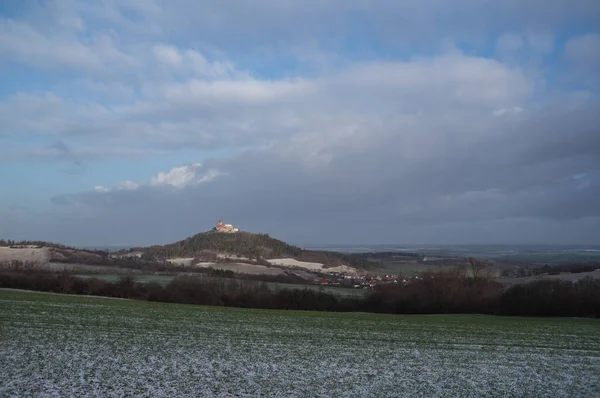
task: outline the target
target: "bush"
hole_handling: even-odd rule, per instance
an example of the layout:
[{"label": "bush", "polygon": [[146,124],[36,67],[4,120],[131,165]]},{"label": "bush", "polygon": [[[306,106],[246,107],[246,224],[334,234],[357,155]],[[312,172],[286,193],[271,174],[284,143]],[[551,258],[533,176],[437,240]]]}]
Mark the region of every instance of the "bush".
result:
[{"label": "bush", "polygon": [[568,281],[552,280],[538,281],[526,284],[513,286],[504,293],[500,299],[498,313],[504,315],[535,316],[567,316],[600,317],[600,280],[588,277],[574,283]]},{"label": "bush", "polygon": [[475,313],[490,314],[494,312],[495,305],[502,292],[501,285],[489,279],[480,279],[476,280],[464,276],[457,271],[450,272],[426,273],[419,279],[406,286],[399,284],[387,284],[378,286],[373,293],[367,297],[367,306],[371,311],[378,312],[413,314],[420,313]]}]

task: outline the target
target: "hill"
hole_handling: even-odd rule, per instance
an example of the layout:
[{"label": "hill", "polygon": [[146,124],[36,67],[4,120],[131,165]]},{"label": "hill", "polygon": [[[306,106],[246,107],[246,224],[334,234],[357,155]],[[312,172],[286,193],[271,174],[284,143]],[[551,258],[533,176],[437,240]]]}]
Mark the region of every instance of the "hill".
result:
[{"label": "hill", "polygon": [[155,261],[181,257],[191,257],[209,261],[215,260],[217,256],[225,254],[254,261],[262,261],[280,258],[292,258],[298,261],[320,263],[326,268],[336,267],[342,265],[346,265],[361,269],[368,269],[373,265],[370,261],[352,256],[339,253],[321,251],[305,250],[274,238],[266,234],[259,234],[246,232],[228,233],[222,233],[214,231],[200,233],[177,242],[161,246],[157,245],[143,248],[133,248],[119,253],[123,254],[130,253],[141,253],[142,258]]},{"label": "hill", "polygon": [[274,258],[284,256],[297,256],[301,254],[301,249],[271,237],[267,234],[256,234],[247,232],[227,233],[221,233],[212,231],[197,234],[180,241],[165,245],[157,245],[144,248],[132,248],[128,252],[142,252],[144,256],[157,259],[180,257],[201,257],[207,255],[207,252],[220,253],[227,253],[241,257],[245,257],[253,259],[262,259]]}]

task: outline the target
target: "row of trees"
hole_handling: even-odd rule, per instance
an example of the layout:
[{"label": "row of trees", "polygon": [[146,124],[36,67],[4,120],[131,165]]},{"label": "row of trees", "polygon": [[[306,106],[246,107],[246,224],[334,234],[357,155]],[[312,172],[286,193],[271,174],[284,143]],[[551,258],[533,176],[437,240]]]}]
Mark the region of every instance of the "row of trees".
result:
[{"label": "row of trees", "polygon": [[20,241],[0,239],[0,247],[21,246],[32,246],[62,248],[66,248],[66,246],[60,244],[42,241],[36,241],[24,240]]},{"label": "row of trees", "polygon": [[89,279],[78,278],[66,273],[57,274],[43,273],[2,273],[0,277],[0,288],[15,288],[71,294],[104,296],[163,302],[256,308],[302,310],[337,311],[351,311],[360,308],[360,303],[349,300],[341,300],[333,295],[309,289],[270,289],[267,284],[231,279],[222,279],[195,277],[180,277],[175,279],[166,286],[155,283],[139,284],[130,276],[125,276],[115,283],[108,282],[93,278]]},{"label": "row of trees", "polygon": [[504,291],[501,285],[487,278],[474,279],[459,272],[429,273],[410,285],[394,284],[381,285],[365,297],[342,297],[310,289],[272,289],[266,283],[223,278],[209,278],[186,276],[176,278],[166,286],[136,283],[132,277],[123,277],[117,284],[94,279],[81,279],[68,274],[5,271],[0,274],[0,287],[36,290],[76,294],[97,295],[154,301],[242,307],[336,311],[351,311],[410,314],[472,313],[523,316],[561,316],[600,317],[600,279],[586,278],[574,283],[566,281],[544,280],[516,286]]},{"label": "row of trees", "polygon": [[513,269],[507,269],[502,272],[502,276],[515,277],[523,277],[545,275],[558,275],[562,273],[579,273],[592,272],[600,268],[600,262],[586,262],[584,263],[567,263],[555,265],[546,265],[534,267],[516,267]]}]

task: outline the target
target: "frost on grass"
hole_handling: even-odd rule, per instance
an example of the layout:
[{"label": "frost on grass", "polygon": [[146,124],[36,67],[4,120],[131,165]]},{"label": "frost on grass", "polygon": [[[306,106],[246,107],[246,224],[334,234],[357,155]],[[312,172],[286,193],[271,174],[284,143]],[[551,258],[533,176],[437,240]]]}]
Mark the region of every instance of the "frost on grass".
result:
[{"label": "frost on grass", "polygon": [[594,320],[501,318],[477,316],[393,316],[249,310],[176,305],[0,291],[0,396],[137,396],[292,397],[475,396],[596,396],[600,394],[600,323]]}]

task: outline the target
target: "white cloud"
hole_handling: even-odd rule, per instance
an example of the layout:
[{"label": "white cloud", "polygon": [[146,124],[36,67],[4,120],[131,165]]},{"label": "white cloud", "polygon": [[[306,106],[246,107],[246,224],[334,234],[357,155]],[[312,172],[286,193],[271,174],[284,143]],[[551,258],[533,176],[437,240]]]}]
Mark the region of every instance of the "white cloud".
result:
[{"label": "white cloud", "polygon": [[507,108],[503,108],[494,110],[492,113],[495,116],[500,116],[508,114],[517,114],[522,112],[524,110],[520,107],[516,106],[515,107]]},{"label": "white cloud", "polygon": [[[123,181],[118,184],[115,190],[126,191],[134,191],[144,187],[164,187],[168,186],[180,189],[212,181],[224,173],[212,168],[208,169],[204,169],[201,163],[195,163],[193,164],[177,167],[165,172],[159,172],[156,176],[151,178],[148,182],[144,182],[140,183],[128,180]],[[109,189],[99,185],[94,187],[94,191],[98,193],[107,193],[112,191]]]},{"label": "white cloud", "polygon": [[[438,120],[458,117],[483,118],[494,110],[508,108],[517,103],[527,103],[532,92],[532,82],[518,69],[509,67],[495,60],[455,53],[450,55],[399,62],[363,62],[350,65],[335,73],[320,77],[267,79],[234,76],[180,78],[181,82],[159,79],[150,91],[143,91],[135,100],[125,94],[120,105],[106,105],[88,101],[68,100],[51,93],[43,95],[19,94],[0,104],[0,115],[4,121],[4,132],[21,136],[36,135],[42,132],[58,138],[77,137],[70,149],[81,157],[101,155],[103,149],[109,156],[117,156],[120,150],[125,157],[137,151],[141,155],[182,148],[254,147],[276,144],[293,138],[295,143],[320,147],[319,155],[327,157],[327,145],[363,145],[384,140],[389,133],[400,126],[403,130],[409,125],[416,131],[419,123],[435,114]],[[414,139],[434,142],[437,132],[431,131]],[[104,141],[102,145],[96,144],[99,137]],[[407,131],[407,137],[414,135]]]},{"label": "white cloud", "polygon": [[132,190],[136,189],[141,185],[139,184],[129,180],[125,180],[125,181],[120,182],[117,188],[117,189],[122,190]]},{"label": "white cloud", "polygon": [[212,79],[233,77],[239,75],[243,75],[238,72],[232,64],[226,61],[219,60],[209,61],[203,54],[196,50],[188,49],[181,50],[176,47],[171,45],[160,44],[153,46],[152,51],[155,59],[172,68],[174,72],[186,72],[193,76]]},{"label": "white cloud", "polygon": [[263,81],[252,79],[245,79],[243,80],[224,80],[211,82],[200,80],[192,80],[182,84],[173,85],[166,88],[165,93],[166,99],[175,103],[190,101],[194,102],[199,101],[237,102],[242,103],[250,103],[271,102],[305,94],[311,89],[309,83],[301,80],[291,81]]},{"label": "white cloud", "polygon": [[83,74],[88,73],[107,76],[114,75],[123,69],[140,67],[139,61],[132,55],[126,54],[117,48],[114,40],[109,33],[100,33],[95,35],[87,42],[81,41],[75,33],[69,32],[64,33],[42,32],[27,23],[4,19],[0,19],[0,55],[3,62],[18,62],[35,68],[60,70],[67,69]]},{"label": "white cloud", "polygon": [[160,185],[170,185],[178,188],[182,188],[193,182],[196,176],[196,172],[201,166],[201,164],[194,164],[186,166],[178,167],[174,168],[167,172],[159,172],[156,177],[151,178],[150,184],[155,186]]},{"label": "white cloud", "polygon": [[169,45],[157,45],[153,47],[153,53],[157,60],[172,66],[180,66],[182,63],[182,57],[177,48]]}]

